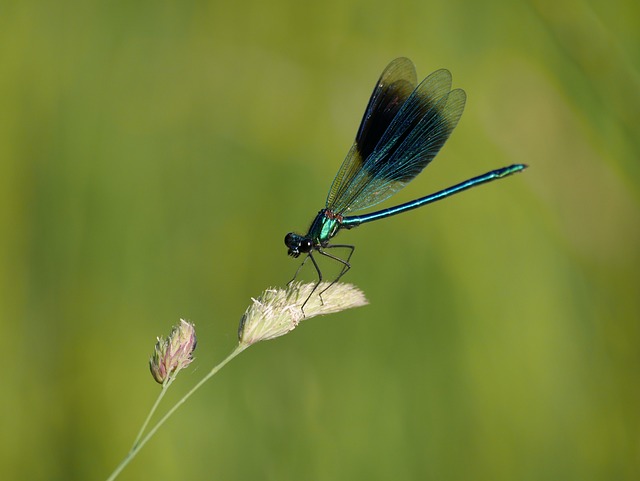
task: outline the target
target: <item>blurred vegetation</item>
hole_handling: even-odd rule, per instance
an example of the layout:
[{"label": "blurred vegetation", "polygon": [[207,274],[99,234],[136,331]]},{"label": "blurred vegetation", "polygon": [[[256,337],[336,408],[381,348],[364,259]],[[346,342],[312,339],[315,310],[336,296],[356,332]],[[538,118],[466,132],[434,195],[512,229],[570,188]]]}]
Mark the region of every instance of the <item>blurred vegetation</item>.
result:
[{"label": "blurred vegetation", "polygon": [[530,163],[529,171],[420,210],[340,234],[339,240],[358,245],[347,279],[367,292],[371,306],[312,321],[290,336],[249,349],[183,408],[127,469],[119,479],[324,480],[640,480],[640,208],[640,5],[633,1],[351,1],[146,2],[28,1],[3,3],[0,18],[0,316],[3,332],[4,385],[0,418],[0,471],[4,480],[81,480],[106,478],[125,453],[158,390],[146,366],[155,339],[184,316],[197,324],[199,339],[195,368],[173,386],[177,397],[234,347],[237,323],[249,300],[270,285],[285,285],[297,267],[282,243],[286,231],[303,231],[323,204],[330,183],[353,139],[373,84],[388,61],[400,54],[412,58],[421,77],[446,66],[469,96],[466,111],[448,144],[427,171],[385,206],[418,197],[494,168],[518,162]]}]

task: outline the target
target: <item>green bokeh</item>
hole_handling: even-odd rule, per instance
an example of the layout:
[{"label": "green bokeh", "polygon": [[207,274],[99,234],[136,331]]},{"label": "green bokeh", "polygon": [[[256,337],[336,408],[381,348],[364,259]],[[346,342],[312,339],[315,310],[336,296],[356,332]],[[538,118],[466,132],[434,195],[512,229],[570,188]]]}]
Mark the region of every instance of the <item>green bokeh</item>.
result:
[{"label": "green bokeh", "polygon": [[393,201],[407,201],[500,166],[521,162],[531,164],[527,172],[419,210],[340,234],[339,240],[358,245],[347,279],[366,291],[371,306],[308,322],[290,336],[250,348],[182,408],[119,479],[314,480],[635,480],[640,478],[640,5],[633,0],[495,2],[342,1],[150,2],[38,1],[8,2],[0,8],[0,308],[4,362],[0,417],[0,475],[3,480],[103,480],[125,453],[159,390],[145,366],[155,339],[183,316],[196,323],[200,340],[195,364],[172,388],[167,406],[234,347],[237,321],[252,297],[271,285],[285,285],[297,267],[282,244],[285,232],[304,230],[323,203],[330,183],[351,143],[375,80],[390,59],[402,55],[412,58],[421,77],[442,66],[453,71],[454,86],[466,89],[469,102],[460,124],[435,162]]}]

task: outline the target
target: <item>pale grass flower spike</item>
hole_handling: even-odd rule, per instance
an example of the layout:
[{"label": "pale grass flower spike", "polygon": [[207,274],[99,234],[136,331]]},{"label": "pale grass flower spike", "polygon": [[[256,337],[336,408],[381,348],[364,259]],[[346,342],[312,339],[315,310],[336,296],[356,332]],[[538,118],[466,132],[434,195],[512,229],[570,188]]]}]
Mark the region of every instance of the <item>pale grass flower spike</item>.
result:
[{"label": "pale grass flower spike", "polygon": [[352,284],[336,283],[329,288],[330,283],[321,283],[314,292],[323,292],[322,296],[315,294],[309,297],[315,288],[315,283],[293,283],[286,289],[267,289],[259,298],[252,298],[252,304],[246,311],[241,320],[238,333],[241,346],[247,347],[260,341],[272,339],[286,334],[297,327],[302,320],[318,316],[337,312],[354,307],[359,307],[368,304],[363,292]]}]

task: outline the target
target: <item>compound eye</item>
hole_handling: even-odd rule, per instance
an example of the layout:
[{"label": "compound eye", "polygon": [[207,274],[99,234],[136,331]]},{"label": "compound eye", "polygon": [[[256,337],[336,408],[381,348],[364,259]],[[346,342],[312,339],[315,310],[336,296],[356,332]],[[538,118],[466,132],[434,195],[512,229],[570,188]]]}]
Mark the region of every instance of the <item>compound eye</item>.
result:
[{"label": "compound eye", "polygon": [[300,250],[303,252],[309,252],[313,249],[313,244],[311,240],[306,238],[304,239],[303,239],[300,245]]}]

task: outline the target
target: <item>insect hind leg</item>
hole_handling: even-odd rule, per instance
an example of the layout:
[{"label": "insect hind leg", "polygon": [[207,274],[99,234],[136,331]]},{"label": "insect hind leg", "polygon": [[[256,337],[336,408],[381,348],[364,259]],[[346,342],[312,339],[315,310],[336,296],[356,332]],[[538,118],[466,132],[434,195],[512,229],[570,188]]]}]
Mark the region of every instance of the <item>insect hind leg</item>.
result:
[{"label": "insect hind leg", "polygon": [[324,249],[333,248],[346,248],[350,249],[350,251],[346,259],[346,260],[329,253],[322,249],[318,249],[319,253],[338,262],[342,264],[341,272],[337,276],[329,285],[319,293],[319,295],[322,302],[322,294],[335,284],[344,275],[350,270],[351,266],[349,262],[355,250],[355,246],[351,245],[343,244],[332,244],[324,247]]},{"label": "insect hind leg", "polygon": [[[325,288],[318,294],[321,302],[323,303],[322,294],[335,284],[343,275],[350,270],[351,266],[349,262],[355,250],[355,246],[349,245],[335,244],[337,245],[328,245],[323,248],[325,249],[338,247],[351,249],[346,259],[346,260],[331,254],[320,248],[316,249],[321,255],[332,259],[340,263],[342,266],[341,270],[337,277]],[[304,308],[311,297],[315,292],[323,280],[323,275],[317,262],[311,252],[309,252],[294,274],[294,276],[287,285],[289,286],[294,282],[305,263],[310,258],[318,275],[318,280],[310,293],[302,305],[301,308],[304,316]]]}]

